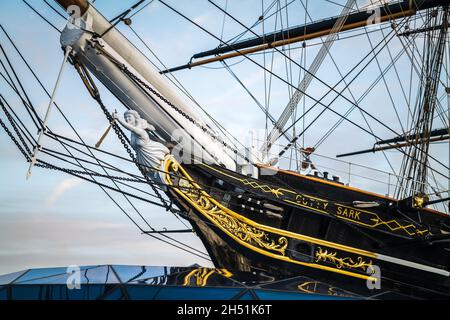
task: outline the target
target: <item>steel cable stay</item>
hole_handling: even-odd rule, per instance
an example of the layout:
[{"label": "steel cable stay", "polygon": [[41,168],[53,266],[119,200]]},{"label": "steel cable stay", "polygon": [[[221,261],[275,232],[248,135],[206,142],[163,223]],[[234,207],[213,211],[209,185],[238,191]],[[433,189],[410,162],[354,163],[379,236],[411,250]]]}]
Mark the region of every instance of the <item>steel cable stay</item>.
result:
[{"label": "steel cable stay", "polygon": [[[394,65],[392,62],[396,62],[400,59],[403,54],[407,53],[407,52],[406,48],[410,46],[411,45],[405,46],[404,44],[402,51],[398,53],[396,57],[392,60],[390,64],[388,64],[381,74],[372,83],[360,97],[357,101],[358,103],[362,101],[367,95],[369,93],[370,93],[378,82],[381,81],[383,75],[387,73]],[[324,135],[317,143],[319,146],[336,128],[336,127],[340,125],[344,120],[345,119],[341,118],[335,123],[331,129],[324,134]],[[347,111],[350,112],[352,111],[357,107],[353,106]]]},{"label": "steel cable stay", "polygon": [[[412,122],[411,124],[415,130],[413,134],[417,140],[421,131],[428,134],[427,138],[422,140],[420,150],[408,147],[412,156],[421,159],[420,163],[427,162],[429,146],[429,133],[431,132],[433,117],[436,108],[434,107],[440,102],[437,98],[438,86],[442,83],[441,76],[443,54],[443,50],[446,45],[445,39],[447,38],[446,27],[442,27],[437,28],[433,28],[426,33],[426,38],[424,42],[424,51],[425,55],[418,58],[422,60],[421,74],[426,75],[426,79],[420,77],[420,85],[418,95],[416,102],[416,109],[412,119],[418,122]],[[414,177],[415,173],[422,177],[421,181],[426,181],[426,171],[421,164],[412,161],[408,158],[402,167],[403,173],[406,177]],[[446,21],[448,10],[444,10],[442,18],[444,21],[442,25],[447,25]],[[430,13],[429,20],[440,19],[437,14],[433,17]],[[412,188],[414,183],[407,179],[406,184],[412,184]],[[423,109],[422,105],[429,106]],[[421,185],[421,190],[425,187]]]},{"label": "steel cable stay", "polygon": [[[320,99],[319,101],[307,110],[300,118],[296,120],[296,122],[287,128],[286,127],[285,131],[289,130],[292,126],[304,117],[315,105],[319,104],[323,105],[326,109],[322,110],[322,112],[318,115],[316,117],[308,126],[305,131],[310,127],[311,127],[312,123],[317,119],[328,109],[334,113],[335,113],[340,116],[342,121],[346,120],[352,123],[355,123],[347,119],[346,116],[342,116],[337,113],[330,108],[321,103],[320,104]],[[292,143],[288,144],[282,152],[280,152],[280,156],[284,154],[284,152],[290,148]],[[436,158],[430,156],[430,158],[436,161],[443,166],[447,167],[439,161],[435,159]],[[364,131],[365,131],[370,134],[372,133],[368,132],[368,131],[356,124],[355,125],[359,127]],[[356,78],[359,74],[360,73],[358,73],[349,84],[351,84]],[[297,136],[296,140],[304,133],[302,132]],[[374,135],[374,137],[378,140],[382,140],[382,139]],[[400,152],[406,154],[403,150],[399,149]],[[354,107],[357,107],[357,105],[353,104]],[[380,78],[376,80],[377,83]],[[441,173],[437,172],[437,173],[442,175]],[[379,52],[383,49],[382,47]],[[335,100],[338,98],[336,96]],[[365,96],[363,94],[363,96],[361,98]],[[345,90],[346,88],[342,89]],[[371,62],[370,60],[369,63]]]},{"label": "steel cable stay", "polygon": [[[313,73],[308,70],[296,62],[292,61],[295,65],[302,69],[311,76],[318,81],[330,89],[330,91],[333,91],[350,103],[354,105],[363,112],[382,125],[383,125],[388,129],[394,133],[398,135],[393,129],[386,126],[379,120],[366,111],[362,109],[357,105],[356,105],[348,98],[341,93],[343,92],[339,92],[333,87],[332,87],[319,78]],[[249,29],[244,24],[234,17],[227,13],[226,14],[230,17],[236,22],[240,25],[246,29]],[[211,0],[206,0],[218,9],[223,12],[223,9]],[[281,52],[278,48],[274,47],[274,49],[282,55],[287,57],[285,53]],[[250,30],[256,37],[261,38],[261,36]],[[175,11],[176,10],[164,3],[164,1],[160,1],[164,4],[170,8]],[[288,83],[288,85],[293,86],[289,83],[283,79],[283,81]],[[314,98],[310,97],[311,99],[315,100]],[[406,18],[402,20],[407,20]],[[298,88],[295,89],[298,90]]]},{"label": "steel cable stay", "polygon": [[[341,71],[329,49],[327,47],[327,53],[330,58],[343,81],[352,98],[356,105],[360,104],[354,96]],[[314,145],[314,148],[317,149],[324,140],[323,137],[327,137],[333,132],[337,126],[336,127],[324,135],[321,140]],[[303,4],[303,0],[301,2],[305,11],[305,25],[306,23],[306,15],[309,19],[312,23],[313,20],[308,11],[306,6]],[[383,150],[383,154],[389,166],[395,175],[395,171],[391,163]],[[362,116],[366,123],[370,131],[373,133],[373,131],[364,114],[360,111]],[[364,27],[365,34],[368,36],[367,28]],[[346,118],[351,112],[350,110],[345,114]],[[338,122],[342,123],[343,118],[339,118]],[[322,44],[326,43],[320,37]],[[352,8],[347,7],[348,3],[345,8],[349,10]],[[333,41],[339,40],[340,38],[339,36],[338,39],[333,39]],[[372,46],[372,53],[374,49]],[[305,126],[303,123],[303,129]],[[353,107],[351,109],[352,110],[355,108]],[[305,110],[302,111],[305,113]],[[304,134],[303,137],[304,139]]]},{"label": "steel cable stay", "polygon": [[[16,87],[15,83],[4,64],[2,59],[0,59],[1,64],[9,80],[9,81],[4,77],[2,72],[2,77],[4,78],[8,85],[12,87],[19,97],[24,105],[28,114],[36,127],[37,130],[42,128],[42,121],[37,114],[28,96],[25,94],[25,100],[22,95],[25,92],[23,87],[18,79],[17,75],[12,67],[12,66],[8,57],[0,43],[0,49],[5,57],[8,65],[11,69],[13,74],[21,89],[22,93],[21,93],[17,87]],[[27,103],[24,103],[26,98]]]},{"label": "steel cable stay", "polygon": [[[413,69],[420,78],[421,73],[417,65],[421,63],[417,59],[422,60],[422,55],[417,47],[417,44],[408,37],[407,38],[409,43],[413,43],[413,50],[417,49],[417,53],[415,55],[414,52],[408,55],[409,60],[410,58],[411,64],[411,78],[412,76]],[[438,111],[441,110],[437,116],[441,118],[444,126],[448,126],[447,120],[443,116],[444,113],[446,113],[443,109],[440,99],[437,99],[435,107],[436,107]],[[446,65],[442,65],[442,68],[445,72],[446,78],[449,78],[448,68]],[[437,179],[433,171],[431,171],[432,177],[435,184],[439,188]],[[402,162],[401,169],[403,171],[408,159],[404,158]],[[438,80],[443,87],[448,87],[443,81],[441,77]],[[418,106],[417,103],[414,114],[418,113]],[[408,131],[408,135],[410,135],[414,128],[414,127]],[[449,95],[445,91],[442,96],[443,97]],[[431,188],[433,188],[432,183],[426,184]],[[449,209],[444,206],[444,211],[447,211]],[[411,119],[413,119],[415,115],[411,115]],[[402,38],[399,39],[403,44]],[[426,26],[426,24],[430,21],[424,22]],[[411,94],[411,86],[409,91]],[[408,101],[408,105],[410,104]],[[434,119],[436,116],[432,118]]]},{"label": "steel cable stay", "polygon": [[[250,29],[254,28],[260,24],[264,23],[267,20],[275,15],[277,16],[280,11],[286,8],[290,5],[296,1],[292,0],[284,6],[276,10],[272,13],[267,16],[266,16],[270,11],[278,2],[278,0],[274,0],[266,9],[258,19],[258,20],[254,22]],[[244,36],[248,31],[249,30],[246,30],[227,41],[221,41],[218,47],[231,45],[236,42]]]},{"label": "steel cable stay", "polygon": [[61,33],[61,30],[60,30],[46,18],[40,13],[32,6],[25,0],[21,0],[33,11],[43,20],[48,24],[56,31],[59,33]]},{"label": "steel cable stay", "polygon": [[14,122],[14,123],[19,129],[27,141],[28,142],[23,141],[24,148],[26,146],[31,151],[36,144],[36,141],[29,131],[23,123],[21,119],[17,115],[16,113],[2,95],[0,93],[0,100],[2,107],[3,110],[5,114],[10,120],[10,122]]},{"label": "steel cable stay", "polygon": [[[354,105],[363,112],[381,125],[395,134],[399,135],[397,132],[369,113],[365,110],[356,105],[350,100],[337,91],[334,87],[330,87],[327,83],[313,75],[313,77],[326,86],[330,88],[331,91],[334,91],[343,98],[350,103]],[[183,14],[169,5],[165,2],[161,0],[161,3],[182,17],[198,27],[215,38],[220,41],[218,37],[207,30],[198,24],[194,21]],[[351,123],[367,133],[371,135],[373,134],[347,118],[344,119]],[[325,105],[319,101],[319,105],[320,104],[340,117],[343,116],[328,106]],[[235,21],[243,27],[248,29],[245,25],[234,17],[226,13],[229,16]],[[429,157],[448,170],[449,168],[444,164],[438,160],[431,156]],[[266,68],[252,59],[245,55],[245,57],[257,65],[266,70]],[[223,12],[223,9],[211,0],[206,0],[217,8]],[[295,87],[294,86],[281,77],[277,75],[275,75],[278,79],[286,83],[291,86]],[[297,62],[293,61],[293,63],[308,73],[308,70],[298,64]],[[317,102],[317,100],[308,94],[304,93],[307,97]],[[259,35],[250,30],[255,36],[261,38]],[[404,152],[402,149],[398,148],[397,150],[404,154]],[[409,21],[409,18],[404,18],[403,21]],[[413,148],[417,149],[418,146],[412,145]],[[377,139],[381,140],[380,138],[375,136]],[[279,51],[276,47],[275,50]],[[280,53],[285,56],[281,51]],[[439,171],[438,174],[442,175]],[[296,138],[294,142],[297,140]]]},{"label": "steel cable stay", "polygon": [[[393,66],[397,76],[398,80],[401,86],[402,91],[407,103],[407,99],[403,89],[403,86],[401,82],[396,68],[395,63],[400,56],[394,61],[388,44],[386,47],[388,51],[389,55],[391,59],[391,64],[387,67],[385,71],[382,71],[380,67],[378,61],[377,63],[379,67],[381,75],[384,80],[384,74]],[[329,137],[334,130],[342,123],[343,119],[339,119],[333,127],[329,131],[325,133],[319,141],[315,144],[314,148],[318,149],[317,148],[325,139]],[[395,171],[393,167],[384,150],[382,150],[383,155],[385,159],[393,172],[395,175]],[[370,131],[373,132],[373,131],[364,114],[361,111],[361,114],[367,125]],[[370,41],[369,33],[366,27],[364,27],[365,34]],[[344,116],[348,116],[354,109],[352,106]],[[356,104],[360,104],[359,103],[350,92]],[[382,28],[380,28],[384,38],[385,35]],[[369,87],[369,90],[365,94],[369,92],[374,87]],[[337,69],[337,66],[333,59],[332,59],[334,63]],[[371,41],[370,43],[372,48],[373,48]],[[364,95],[360,97],[363,98]],[[341,77],[343,77],[341,74],[340,72]],[[380,78],[376,79],[379,80]],[[409,110],[409,104],[408,108]],[[391,100],[392,102],[392,97]]]},{"label": "steel cable stay", "polygon": [[[319,101],[310,95],[305,93],[306,96],[319,104],[338,116],[345,119],[347,121],[372,136],[372,133],[351,120],[342,116],[342,115],[330,107]],[[159,1],[171,10],[199,28],[203,31],[207,33],[214,38],[220,40],[218,37],[197,23],[180,12],[169,5],[164,1],[161,0]],[[393,129],[388,127],[382,122],[374,117],[369,113],[358,106],[354,105],[368,115],[383,126],[394,133],[398,135]],[[258,66],[263,69],[267,69],[259,63],[249,57],[246,54],[245,56],[247,59]],[[281,81],[286,83],[294,87],[294,86],[278,75],[274,73],[272,74]],[[448,170],[448,167],[438,160],[431,156],[429,157],[436,161],[442,166]],[[379,136],[375,136],[377,139],[382,140]],[[402,154],[405,151],[398,149]],[[443,174],[437,171],[438,174],[442,175]],[[407,21],[407,18],[403,19]],[[353,106],[354,104],[350,101]]]},{"label": "steel cable stay", "polygon": [[[289,96],[289,100],[278,119],[276,125],[271,130],[266,141],[261,148],[261,151],[270,150],[271,144],[279,138],[279,133],[281,132],[288,121],[297,108],[299,101],[303,98],[303,93],[307,90],[313,79],[318,79],[316,75],[325,58],[329,52],[331,47],[334,43],[334,40],[337,36],[339,31],[345,23],[348,16],[349,10],[344,8],[340,14],[338,19],[329,33],[307,70],[298,63],[294,62],[304,73],[303,78],[298,83],[295,92]],[[289,50],[287,55],[276,48],[273,49],[282,54],[291,64],[293,61],[290,56]],[[347,0],[347,5],[353,5],[354,0]],[[289,79],[287,76],[287,82],[292,83]],[[233,19],[237,22],[240,23],[237,19]],[[295,126],[291,127],[294,131]],[[295,117],[291,120],[295,121]],[[283,37],[284,39],[284,33],[282,33]],[[305,11],[306,13],[306,9],[304,6]]]},{"label": "steel cable stay", "polygon": [[[398,121],[400,125],[400,129],[405,136],[405,130],[398,111],[394,101],[393,96],[389,87],[385,76],[382,72],[382,70],[380,62],[378,56],[375,56],[375,59],[376,65],[379,71],[382,75],[382,79],[383,83],[388,95],[389,99],[390,102],[394,110],[394,112]],[[369,42],[370,48],[374,49],[372,40],[368,34],[366,34],[368,42]],[[389,44],[386,44],[386,50],[388,53],[391,60],[392,62],[392,56],[390,51]],[[403,85],[402,87],[400,80],[399,82],[403,93]],[[395,62],[393,65],[394,70],[396,71]],[[386,39],[385,38],[383,33],[382,39]],[[364,27],[364,30],[366,30],[366,27]]]},{"label": "steel cable stay", "polygon": [[60,17],[65,21],[67,22],[68,19],[61,13],[50,4],[47,0],[43,0],[46,5]]},{"label": "steel cable stay", "polygon": [[[229,141],[233,143],[235,148],[237,144],[244,148],[246,147],[225,128],[216,120],[210,115],[206,109],[199,104],[199,103],[187,90],[176,77],[173,73],[163,74],[172,83],[190,100],[206,115],[208,119],[212,121],[213,123],[218,129]],[[167,68],[163,62],[154,52],[150,47],[142,38],[132,27],[131,25],[127,25],[133,33],[138,39],[146,48],[157,60],[164,68]],[[150,63],[161,73],[161,69],[154,63],[144,54],[143,54]]]},{"label": "steel cable stay", "polygon": [[[305,93],[306,96],[324,107],[340,117],[345,119],[345,120],[372,136],[372,133],[351,120],[342,116],[342,115],[333,109],[326,105],[322,103],[308,94]],[[191,23],[195,25],[200,29],[214,38],[220,40],[218,37],[198,24],[194,21],[183,14],[169,5],[164,1],[160,0],[160,2],[173,11]],[[247,56],[245,56],[247,59],[261,68],[265,69],[263,66],[254,60]],[[438,160],[431,156],[429,157],[434,160],[442,166],[447,169],[449,168]],[[272,74],[277,78],[282,81],[290,85],[286,80],[276,74]],[[430,170],[434,170],[438,174],[445,177],[442,173],[434,169],[429,167]],[[402,149],[398,149],[400,153],[406,154]],[[375,135],[375,138],[382,140],[381,138]],[[396,132],[390,128],[387,128],[390,130]],[[362,111],[368,114],[365,110]],[[382,122],[381,125],[385,126]]]},{"label": "steel cable stay", "polygon": [[[408,58],[410,59],[411,63],[411,68],[415,71],[417,75],[420,75],[420,72],[418,64],[420,64],[421,63],[417,60],[422,58],[421,52],[417,52],[415,55],[419,56],[417,57],[412,54],[408,54]],[[444,97],[445,98],[448,94],[445,92],[442,93],[442,98],[437,100],[437,105],[435,106],[441,110],[436,117],[440,117],[443,124],[445,127],[447,124],[447,119],[444,118],[443,114],[448,112],[443,109],[443,107],[441,101]],[[448,87],[443,83],[442,79],[438,79],[443,87]],[[446,75],[449,79],[450,77],[450,76],[446,67],[445,66]],[[413,46],[417,49],[417,45],[413,42]],[[415,110],[416,110],[417,113],[417,107]]]}]

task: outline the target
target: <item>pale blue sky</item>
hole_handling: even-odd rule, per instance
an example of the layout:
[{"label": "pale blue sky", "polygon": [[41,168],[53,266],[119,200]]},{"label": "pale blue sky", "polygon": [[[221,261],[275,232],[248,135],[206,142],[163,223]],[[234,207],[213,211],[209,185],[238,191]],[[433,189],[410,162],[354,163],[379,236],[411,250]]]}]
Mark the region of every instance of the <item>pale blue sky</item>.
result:
[{"label": "pale blue sky", "polygon": [[[30,267],[100,264],[188,265],[194,263],[206,265],[204,261],[141,235],[134,225],[121,213],[99,188],[66,175],[35,168],[31,180],[25,181],[25,174],[28,166],[3,131],[0,135],[0,217],[0,274]],[[232,133],[240,137],[251,128],[264,130],[265,117],[255,104],[224,69],[197,68],[176,73],[180,80],[197,100]],[[133,27],[169,67],[186,63],[193,54],[217,46],[217,41],[182,19],[155,0],[133,19]],[[10,33],[48,89],[53,87],[62,59],[58,33],[53,30],[20,0],[0,1],[0,23]],[[63,77],[57,101],[88,143],[94,144],[107,126],[106,120],[96,104],[88,95],[73,68],[68,68]],[[333,157],[338,153],[370,148],[374,142],[373,138],[348,124],[343,124],[317,152]],[[222,33],[223,14],[205,0],[171,1],[169,3],[218,36]],[[351,40],[338,41],[333,48],[333,57],[344,74],[360,59],[370,52],[370,45],[365,35]],[[40,115],[44,114],[48,99],[24,67],[2,33],[0,42],[10,57]],[[399,126],[384,86],[381,82],[361,105],[369,111],[400,132]],[[229,64],[238,63],[233,69],[264,105],[264,72],[248,61],[238,58]],[[228,0],[228,10],[247,25],[253,24],[261,13],[261,0],[247,1]],[[181,228],[180,224],[163,210],[140,202],[139,206],[155,227]],[[274,80],[270,103],[271,111],[276,118],[289,100],[289,90],[282,82]],[[95,5],[108,19],[131,7],[135,0],[118,1],[96,0]],[[325,1],[309,1],[310,14],[314,20],[338,14],[341,8]],[[379,74],[377,64],[372,64],[350,88],[357,98]],[[306,145],[315,143],[324,131],[336,121],[337,117],[328,113],[306,136]],[[395,73],[390,72],[386,76],[403,120],[408,116]],[[305,13],[300,1],[296,0],[290,7],[288,19],[284,15],[283,26],[304,23]],[[350,160],[382,170],[389,170],[382,154],[355,157]],[[339,75],[331,59],[327,58],[317,75],[331,85],[338,81]],[[31,4],[60,29],[66,24],[40,0],[28,0]],[[381,193],[386,193],[384,186],[357,177],[352,180],[352,185],[363,186]],[[53,130],[65,134],[71,134],[55,111],[48,124]],[[105,141],[103,148],[127,156],[112,133]],[[223,38],[228,39],[244,30],[227,18]],[[274,72],[286,78],[286,64],[282,56],[274,56]],[[123,111],[123,107],[102,87],[100,87],[107,106]],[[319,99],[327,89],[314,80],[307,92]],[[400,59],[397,65],[405,85],[409,76],[408,59]],[[195,236],[177,235],[178,239],[202,249],[201,243]],[[0,78],[0,92],[11,102],[18,102]],[[349,107],[349,103],[339,98],[332,106],[343,114]],[[447,164],[449,151],[442,146],[436,146],[436,154]],[[138,47],[147,52],[124,25],[118,26]],[[374,129],[381,137],[391,137],[391,133],[371,121]],[[307,52],[307,66],[311,62],[319,46],[311,46]],[[393,41],[390,47],[392,55],[401,49],[400,41]],[[324,165],[334,166],[338,171],[346,169],[346,165],[324,161]],[[302,50],[294,50],[291,58],[301,63]],[[359,113],[353,112],[349,118],[359,123],[363,121]],[[298,83],[299,69],[293,65],[293,82]],[[274,30],[275,17],[265,24],[266,30]],[[389,63],[387,52],[379,58],[383,67]],[[400,157],[393,152],[388,152],[390,159],[398,162]],[[379,35],[373,37],[372,42],[376,44],[383,38]],[[253,56],[259,62],[264,63],[263,55]],[[373,174],[375,179],[386,179],[386,176]],[[225,6],[226,0],[216,0],[219,5]],[[273,1],[264,1],[265,8]],[[366,173],[367,169],[360,169],[359,174]],[[312,102],[306,98],[306,108]],[[266,54],[267,64],[272,56]],[[278,17],[277,30],[281,26]],[[361,5],[367,1],[357,1]],[[210,67],[221,67],[217,64]]]}]

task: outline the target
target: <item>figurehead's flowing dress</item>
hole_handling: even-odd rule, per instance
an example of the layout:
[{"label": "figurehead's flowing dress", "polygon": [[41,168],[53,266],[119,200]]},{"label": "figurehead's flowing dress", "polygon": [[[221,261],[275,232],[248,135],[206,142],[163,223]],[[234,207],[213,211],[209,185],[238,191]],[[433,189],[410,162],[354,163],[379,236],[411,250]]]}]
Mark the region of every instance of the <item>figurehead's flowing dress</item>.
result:
[{"label": "figurehead's flowing dress", "polygon": [[146,171],[150,170],[150,168],[160,169],[165,156],[170,152],[168,148],[163,145],[162,143],[151,140],[147,132],[143,129],[140,129],[144,132],[141,134],[137,134],[131,131],[131,145],[136,153],[136,158],[139,164],[143,166]]}]

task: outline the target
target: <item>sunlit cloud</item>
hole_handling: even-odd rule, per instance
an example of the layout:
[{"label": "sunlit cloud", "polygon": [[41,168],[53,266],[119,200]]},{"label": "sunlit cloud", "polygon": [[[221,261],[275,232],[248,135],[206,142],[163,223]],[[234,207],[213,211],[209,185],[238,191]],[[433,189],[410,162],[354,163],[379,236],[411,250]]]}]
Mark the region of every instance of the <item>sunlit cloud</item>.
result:
[{"label": "sunlit cloud", "polygon": [[48,206],[51,206],[55,204],[62,195],[71,189],[72,189],[84,182],[83,180],[76,178],[69,178],[64,180],[60,183],[57,186],[53,191],[48,198],[46,202]]}]

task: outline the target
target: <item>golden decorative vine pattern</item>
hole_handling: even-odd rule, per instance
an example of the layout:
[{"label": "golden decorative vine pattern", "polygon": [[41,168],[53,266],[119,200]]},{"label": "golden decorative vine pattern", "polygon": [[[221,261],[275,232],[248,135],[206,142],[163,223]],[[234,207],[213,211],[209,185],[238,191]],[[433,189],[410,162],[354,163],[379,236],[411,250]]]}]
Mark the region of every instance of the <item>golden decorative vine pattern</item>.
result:
[{"label": "golden decorative vine pattern", "polygon": [[[190,182],[188,176],[184,179],[180,179],[180,191],[183,193],[193,202],[206,214],[218,224],[234,236],[243,241],[250,244],[259,246],[261,248],[280,253],[284,256],[288,243],[287,238],[283,236],[278,238],[277,240],[271,239],[268,233],[244,222],[226,213],[217,205],[213,203],[208,195],[202,191],[200,187],[195,184]],[[178,164],[175,162],[171,162],[170,167],[173,172],[177,172],[179,168]]]},{"label": "golden decorative vine pattern", "polygon": [[333,263],[338,269],[344,268],[353,269],[361,269],[364,271],[366,271],[368,267],[372,267],[372,260],[364,261],[362,257],[358,256],[355,261],[349,257],[341,258],[337,257],[337,252],[328,252],[328,250],[324,250],[320,247],[318,247],[315,256],[315,262],[320,262],[320,261]]},{"label": "golden decorative vine pattern", "polygon": [[202,268],[198,268],[193,270],[186,275],[184,279],[183,286],[189,286],[191,283],[191,279],[195,279],[195,284],[202,287],[206,286],[208,280],[210,276],[216,273],[228,278],[232,276],[233,274],[226,269],[216,269]]}]

